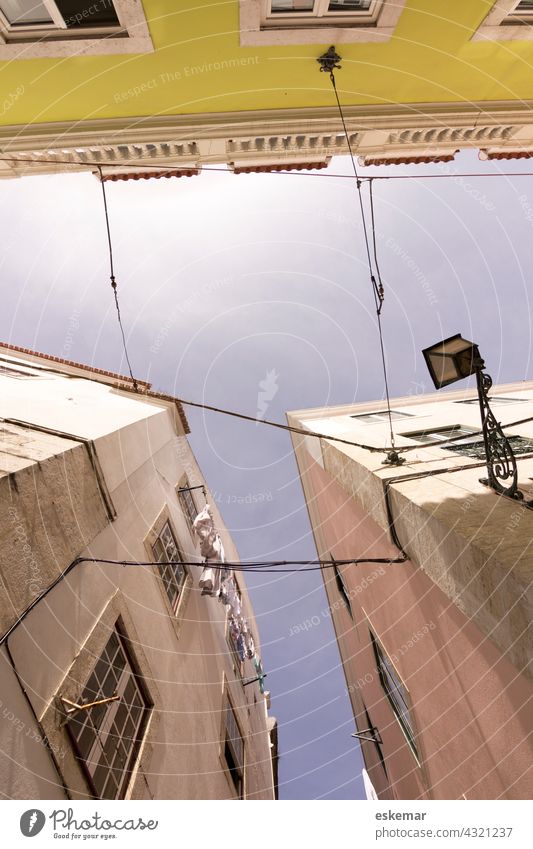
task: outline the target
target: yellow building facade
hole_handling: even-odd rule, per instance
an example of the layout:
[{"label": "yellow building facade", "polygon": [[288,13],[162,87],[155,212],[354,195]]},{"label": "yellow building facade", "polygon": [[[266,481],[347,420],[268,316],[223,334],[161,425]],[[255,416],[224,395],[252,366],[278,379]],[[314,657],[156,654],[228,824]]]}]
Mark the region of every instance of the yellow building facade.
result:
[{"label": "yellow building facade", "polygon": [[194,0],[51,0],[0,0],[0,136],[2,149],[1,176],[83,168],[98,163],[110,173],[125,174],[142,166],[151,174],[161,165],[189,169],[210,163],[225,163],[235,168],[325,166],[332,155],[347,151],[328,75],[320,74],[316,58],[333,43],[342,57],[342,70],[337,72],[338,93],[345,107],[353,150],[364,163],[449,158],[460,148],[475,147],[486,158],[533,153],[530,66],[533,55],[533,4],[528,0],[475,0],[452,4],[443,0]]}]

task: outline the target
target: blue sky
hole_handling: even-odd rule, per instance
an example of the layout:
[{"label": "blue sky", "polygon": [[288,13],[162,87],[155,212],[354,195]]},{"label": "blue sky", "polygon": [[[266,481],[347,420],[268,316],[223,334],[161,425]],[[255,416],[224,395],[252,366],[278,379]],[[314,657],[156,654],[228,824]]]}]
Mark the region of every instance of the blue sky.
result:
[{"label": "blue sky", "polygon": [[[383,386],[375,314],[353,181],[301,175],[239,175],[203,172],[200,177],[107,184],[119,295],[134,373],[160,389],[182,397],[257,415],[262,380],[272,386],[266,417],[283,422],[286,410],[383,398]],[[469,151],[447,165],[361,169],[361,173],[378,175],[449,174],[449,179],[375,181],[374,188],[380,266],[386,289],[383,322],[392,396],[432,391],[420,349],[457,331],[477,342],[495,383],[531,378],[531,292],[533,224],[533,177],[455,177],[456,172],[491,173],[529,171],[528,162],[482,163]],[[2,182],[3,301],[1,336],[5,341],[126,373],[111,290],[100,184],[89,174],[25,178]],[[281,798],[362,798],[361,762],[343,677],[320,576],[312,574],[248,577],[260,628],[273,712],[280,720]],[[299,559],[316,556],[288,433],[189,408],[192,445],[243,559]],[[325,174],[350,174],[350,161],[339,157]],[[296,633],[296,624],[320,622]]]}]

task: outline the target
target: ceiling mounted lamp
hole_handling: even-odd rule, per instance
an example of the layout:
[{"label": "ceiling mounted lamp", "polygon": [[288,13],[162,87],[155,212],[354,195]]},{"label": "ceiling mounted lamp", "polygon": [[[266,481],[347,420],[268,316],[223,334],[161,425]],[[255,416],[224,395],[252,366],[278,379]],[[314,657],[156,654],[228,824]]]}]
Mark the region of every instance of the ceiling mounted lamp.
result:
[{"label": "ceiling mounted lamp", "polygon": [[498,493],[522,501],[523,495],[518,489],[518,476],[516,459],[510,443],[490,408],[488,394],[492,386],[492,378],[483,371],[485,365],[476,344],[462,338],[460,334],[456,334],[422,351],[435,387],[439,389],[474,374],[476,378],[488,475],[488,479],[481,479],[482,483],[491,487]]}]

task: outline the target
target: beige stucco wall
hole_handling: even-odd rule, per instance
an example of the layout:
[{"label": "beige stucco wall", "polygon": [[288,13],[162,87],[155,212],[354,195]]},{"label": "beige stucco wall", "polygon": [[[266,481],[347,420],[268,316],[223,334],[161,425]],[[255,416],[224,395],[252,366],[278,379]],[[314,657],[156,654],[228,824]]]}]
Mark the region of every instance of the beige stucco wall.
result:
[{"label": "beige stucco wall", "polygon": [[[225,691],[229,691],[245,742],[245,788],[246,798],[273,799],[272,769],[265,700],[256,684],[244,688],[226,642],[226,609],[214,599],[201,595],[197,586],[201,567],[193,565],[175,617],[153,566],[121,566],[80,563],[25,619],[8,641],[18,674],[24,681],[29,700],[54,752],[59,752],[58,767],[73,799],[91,795],[84,774],[75,758],[66,730],[58,727],[57,695],[76,700],[116,620],[120,617],[133,654],[154,704],[128,798],[230,799],[235,795],[222,755],[222,713]],[[181,510],[175,490],[185,472],[191,485],[205,483],[170,402],[140,399],[86,378],[54,376],[20,381],[0,376],[4,393],[0,414],[55,429],[66,421],[65,431],[92,440],[101,478],[100,485],[85,444],[38,432],[34,440],[51,454],[49,463],[61,468],[63,477],[50,475],[34,463],[16,474],[29,474],[28,497],[21,486],[18,509],[45,583],[78,556],[147,561],[151,552],[147,545],[153,525],[163,516],[171,522],[184,559],[199,562],[201,558]],[[3,718],[0,710],[0,792],[9,797],[53,798],[65,796],[58,778],[43,745],[23,750],[14,722]],[[31,710],[20,700],[20,687],[11,674],[5,687],[10,710],[31,726]],[[238,575],[244,609],[260,654],[259,634],[242,576]],[[229,560],[238,556],[217,508],[210,500]],[[6,577],[16,557],[16,539],[0,572]],[[111,520],[99,491],[103,486],[117,517]],[[41,545],[34,529],[38,514],[48,546]],[[83,531],[70,534],[61,519],[68,514],[70,522]],[[23,776],[14,780],[13,764],[20,756]],[[252,661],[245,661],[244,678],[256,676]],[[61,517],[57,520],[57,496],[63,494],[65,503]],[[197,491],[196,503],[200,509],[204,498]],[[4,594],[0,611],[10,604]],[[44,474],[48,487],[39,482]]]},{"label": "beige stucco wall", "polygon": [[0,573],[4,598],[0,608],[0,633],[7,629],[27,605],[56,578],[61,571],[110,521],[92,464],[88,446],[80,442],[3,422],[1,431],[0,475]]}]

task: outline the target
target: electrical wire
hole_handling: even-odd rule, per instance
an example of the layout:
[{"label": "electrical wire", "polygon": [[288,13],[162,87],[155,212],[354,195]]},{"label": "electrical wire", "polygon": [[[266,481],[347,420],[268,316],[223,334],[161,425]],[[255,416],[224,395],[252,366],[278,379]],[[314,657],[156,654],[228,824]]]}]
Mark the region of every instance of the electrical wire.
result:
[{"label": "electrical wire", "polygon": [[347,144],[356,182],[362,224],[367,255],[370,280],[372,287],[376,311],[380,349],[384,381],[391,446],[390,457],[395,454],[395,443],[389,392],[387,369],[381,314],[384,300],[384,289],[379,270],[375,232],[375,225],[372,190],[372,184],[370,180],[370,194],[373,246],[376,270],[379,282],[376,281],[371,257],[367,225],[360,181],[341,102],[338,93],[333,67],[329,67],[329,76],[333,89]]},{"label": "electrical wire", "polygon": [[[376,446],[372,446],[343,438],[276,422],[264,419],[258,419],[252,416],[197,402],[176,398],[175,400],[181,405],[194,407],[252,422],[315,438],[323,439],[363,449],[373,453],[383,453],[389,449]],[[399,454],[431,447],[439,447],[457,442],[469,437],[475,438],[482,435],[483,430],[473,431],[466,437],[462,434],[432,443],[416,444],[398,447],[394,450]],[[509,428],[533,421],[533,416],[515,421],[501,424],[501,428]]]},{"label": "electrical wire", "polygon": [[309,430],[264,419],[259,419],[255,417],[202,403],[176,398],[175,400],[181,405],[194,407],[252,422],[256,424],[261,424],[306,436],[324,439],[364,449],[370,452],[375,452],[382,453],[385,449],[360,443],[354,441]]},{"label": "electrical wire", "polygon": [[[272,573],[280,573],[312,571],[318,571],[324,568],[332,568],[336,565],[343,565],[365,563],[402,564],[408,559],[404,556],[396,559],[376,558],[330,561],[309,560],[303,561],[262,561],[255,565],[238,563],[214,564],[210,562],[184,561],[134,561],[94,558],[77,557],[57,576],[50,585],[37,595],[6,631],[0,637],[0,646],[7,642],[8,638],[19,626],[39,603],[52,592],[55,587],[76,567],[82,563],[90,563],[126,566],[149,566],[168,565],[181,566],[185,565],[202,567],[209,564],[209,568],[245,572],[256,571],[262,574],[267,566],[281,564],[304,564],[304,568],[288,570],[268,569]],[[258,564],[260,568],[256,568]]]},{"label": "electrical wire", "polygon": [[102,178],[102,168],[98,167],[102,192],[106,227],[107,233],[109,257],[111,286],[113,291],[118,321],[122,337],[124,353],[128,368],[135,392],[139,392],[139,386],[133,374],[128,352],[125,334],[122,322],[118,297],[117,285],[114,273],[113,252],[108,211],[105,184]]},{"label": "electrical wire", "polygon": [[372,239],[375,267],[378,280],[379,306],[376,311],[377,317],[384,382],[391,443],[391,452],[395,452],[395,447],[394,432],[392,422],[392,416],[386,363],[386,359],[381,321],[381,314],[384,298],[384,287],[381,276],[377,253],[377,248],[374,205],[373,194],[373,184],[371,180],[369,183],[369,193],[371,217]]},{"label": "electrical wire", "polygon": [[[399,558],[364,558],[345,560],[260,561],[254,563],[238,562],[227,562],[223,564],[218,564],[211,561],[190,561],[180,560],[158,561],[136,561],[80,557],[77,562],[100,563],[110,565],[151,567],[156,566],[192,566],[207,567],[221,571],[230,570],[236,572],[251,572],[275,574],[291,574],[320,571],[326,568],[334,568],[339,565],[350,565],[375,563],[384,564],[400,564],[405,562],[407,558],[403,556]],[[294,566],[299,564],[302,568],[276,568],[280,566]]]}]

